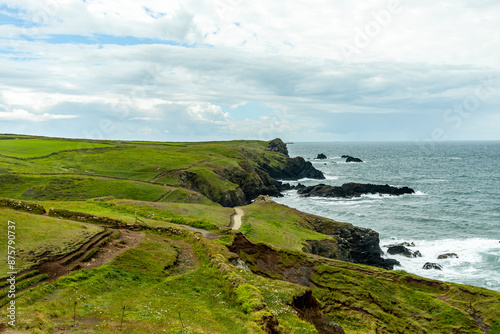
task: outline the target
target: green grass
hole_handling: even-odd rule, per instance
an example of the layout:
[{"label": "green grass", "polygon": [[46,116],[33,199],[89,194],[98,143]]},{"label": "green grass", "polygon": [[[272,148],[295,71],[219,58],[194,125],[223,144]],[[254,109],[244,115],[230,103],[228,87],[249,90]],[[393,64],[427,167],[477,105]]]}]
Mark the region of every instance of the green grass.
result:
[{"label": "green grass", "polygon": [[0,140],[0,154],[21,158],[30,158],[43,156],[65,150],[75,150],[111,147],[111,145],[102,144],[80,141],[71,141],[52,139],[49,140],[45,139],[9,139],[5,140]]},{"label": "green grass", "polygon": [[[110,191],[99,185],[98,176],[105,176],[140,181],[152,181],[171,186],[185,186],[197,190],[203,195],[214,201],[221,201],[227,193],[238,188],[236,179],[244,175],[244,179],[252,178],[251,166],[266,162],[275,167],[284,161],[279,154],[265,150],[267,143],[256,141],[213,142],[201,143],[163,143],[109,141],[98,143],[82,141],[66,141],[58,139],[37,138],[37,139],[0,140],[0,144],[5,147],[5,151],[0,150],[0,177],[11,179],[15,177],[6,173],[12,173],[23,179],[18,173],[51,174],[59,174],[55,176],[41,175],[40,178],[47,178],[46,182],[30,179],[28,183],[34,187],[28,192],[26,197],[33,198],[50,189],[55,181],[51,177],[61,178],[80,175],[94,176],[96,185],[92,187],[96,191],[88,191],[79,197],[105,197],[116,190]],[[16,153],[26,158],[37,152],[37,159],[21,160],[9,158],[1,155],[13,152],[6,150],[17,142],[22,142],[25,146],[31,143],[33,151],[27,150],[25,154]],[[205,200],[186,193],[179,193],[169,196],[166,201],[195,201],[199,203]],[[6,197],[5,192],[13,192],[18,199],[28,188],[19,194],[20,185],[18,181],[15,186],[11,186],[0,195]],[[78,146],[87,147],[102,147],[98,149],[73,150],[66,151],[66,143],[70,149]],[[195,186],[184,179],[187,172],[194,174]],[[231,181],[226,180],[227,173],[234,173],[239,176]],[[134,199],[147,194],[142,193],[135,196],[133,192],[126,193]],[[136,183],[138,193],[142,190],[140,184]],[[75,194],[66,194],[73,196],[67,199],[76,199]],[[42,183],[45,188],[38,188],[38,183]],[[53,193],[49,199],[58,199]],[[42,154],[47,153],[59,152],[54,155]],[[65,189],[67,185],[55,185]],[[101,180],[111,184],[109,179]],[[121,199],[122,193],[118,192]],[[147,200],[152,200],[149,196]]]},{"label": "green grass", "polygon": [[118,200],[100,201],[88,200],[86,201],[39,201],[38,203],[43,204],[45,208],[63,209],[78,212],[83,212],[97,216],[101,216],[114,219],[118,219],[130,224],[135,222],[135,215],[142,220],[148,225],[153,226],[172,226],[171,220],[184,220],[184,224],[191,225],[190,221],[207,221],[212,225],[224,227],[229,226],[231,214],[235,211],[231,208],[226,208],[211,202],[210,205],[182,203],[148,202],[144,201],[124,200]]},{"label": "green grass", "polygon": [[164,186],[140,182],[123,180],[111,179],[103,177],[75,176],[20,175],[6,174],[0,174],[0,197],[16,199],[37,200],[63,200],[67,201],[82,200],[99,197],[110,196],[117,198],[140,199],[148,201],[155,201],[161,198],[172,189]]},{"label": "green grass", "polygon": [[247,237],[254,240],[267,243],[279,247],[297,250],[301,251],[305,244],[305,240],[335,240],[334,238],[311,230],[302,226],[305,224],[303,218],[294,210],[274,202],[265,202],[257,199],[254,203],[243,207],[244,215],[242,218],[243,225],[241,229],[242,233]]},{"label": "green grass", "polygon": [[[103,230],[101,227],[77,222],[56,219],[44,216],[34,215],[22,212],[0,208],[0,220],[6,231],[7,221],[11,221],[15,223],[15,228],[16,237],[15,241],[16,253],[16,266],[18,270],[30,268],[38,262],[42,254],[46,254],[41,258],[46,258],[49,256],[61,256],[77,249],[93,236]],[[7,246],[7,233],[0,233],[0,250],[1,254],[0,269],[0,273],[1,277],[6,277],[6,273],[10,271],[6,262]]]},{"label": "green grass", "polygon": [[[312,278],[314,283],[322,288],[316,290],[316,294],[325,306],[324,312],[335,321],[343,326],[347,333],[375,333],[377,329],[383,329],[389,333],[405,332],[416,333],[455,333],[459,327],[465,333],[482,333],[473,320],[466,312],[461,311],[439,299],[437,295],[448,296],[446,289],[438,290],[432,287],[432,281],[423,279],[424,285],[420,286],[406,284],[406,277],[417,277],[412,275],[403,275],[392,272],[354,265],[345,263],[340,266],[323,265],[318,267]],[[492,303],[495,293],[489,292]],[[448,286],[442,283],[443,288]],[[499,299],[496,304],[500,306]]]},{"label": "green grass", "polygon": [[[57,326],[67,328],[72,324],[74,301],[81,303],[119,307],[126,306],[124,329],[122,333],[154,333],[158,332],[175,333],[261,333],[260,329],[237,300],[237,295],[222,279],[218,270],[203,263],[198,267],[179,275],[170,276],[164,269],[173,265],[179,251],[165,237],[146,234],[146,238],[137,248],[129,250],[119,256],[109,264],[90,271],[83,270],[60,279],[56,282],[40,286],[30,294],[18,299],[16,303],[18,310],[23,316],[18,323],[18,329],[48,333]],[[77,327],[70,331],[77,333],[109,333],[118,327],[122,310],[99,308],[77,304]],[[289,309],[289,321],[282,320],[290,328],[301,322]],[[279,295],[284,295],[284,291],[279,291]],[[182,317],[182,324],[178,314]]]}]

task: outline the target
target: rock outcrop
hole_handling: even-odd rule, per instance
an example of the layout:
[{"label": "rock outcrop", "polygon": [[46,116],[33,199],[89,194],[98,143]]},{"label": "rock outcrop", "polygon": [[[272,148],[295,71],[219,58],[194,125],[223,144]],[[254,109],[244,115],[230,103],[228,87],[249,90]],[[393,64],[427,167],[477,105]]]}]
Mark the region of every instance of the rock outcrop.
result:
[{"label": "rock outcrop", "polygon": [[286,145],[280,138],[276,138],[276,139],[270,141],[268,146],[268,150],[280,153],[288,157],[289,157],[289,155],[288,150]]},{"label": "rock outcrop", "polygon": [[290,185],[284,184],[277,180],[296,180],[304,178],[325,179],[323,173],[315,168],[311,163],[306,161],[301,157],[290,158],[285,143],[278,138],[269,142],[267,150],[279,153],[270,159],[262,152],[241,149],[242,159],[236,160],[238,167],[208,170],[204,174],[187,170],[179,173],[179,182],[182,187],[199,192],[215,202],[227,207],[233,207],[248,204],[259,195],[282,196],[281,191],[291,189]]},{"label": "rock outcrop", "polygon": [[428,270],[434,269],[437,270],[442,270],[443,268],[442,266],[436,263],[432,263],[428,262],[424,264],[423,269]]},{"label": "rock outcrop", "polygon": [[309,214],[303,214],[304,219],[308,222],[310,228],[316,231],[324,234],[336,237],[336,242],[329,240],[321,240],[307,241],[308,245],[303,248],[303,251],[333,259],[374,266],[386,269],[391,269],[400,264],[397,260],[384,258],[382,256],[384,253],[380,247],[380,241],[378,232],[365,228],[357,227],[347,223],[341,223],[322,217]]},{"label": "rock outcrop", "polygon": [[298,194],[304,197],[318,196],[321,197],[333,197],[346,198],[359,197],[364,194],[375,194],[377,193],[382,194],[399,195],[416,193],[413,189],[406,187],[399,188],[386,185],[362,184],[356,183],[347,183],[340,186],[331,186],[323,184],[305,187],[298,190]]},{"label": "rock outcrop", "polygon": [[325,154],[321,153],[320,154],[319,153],[315,159],[319,159],[323,160],[328,158],[327,157]]},{"label": "rock outcrop", "polygon": [[304,178],[321,179],[325,179],[323,173],[315,168],[314,167],[311,162],[306,161],[303,157],[296,157],[294,158],[288,158],[281,167],[277,167],[272,166],[269,164],[264,164],[260,167],[264,170],[273,178],[279,180],[298,180]]},{"label": "rock outcrop", "polygon": [[438,258],[439,259],[457,258],[459,258],[459,256],[455,253],[447,253],[445,254],[439,255]]},{"label": "rock outcrop", "polygon": [[396,245],[388,248],[387,253],[391,255],[402,255],[411,258],[422,257],[422,255],[419,250],[414,251],[410,250],[404,246],[400,245]]},{"label": "rock outcrop", "polygon": [[351,162],[362,163],[363,161],[361,159],[349,156],[346,158],[346,162],[348,163]]}]

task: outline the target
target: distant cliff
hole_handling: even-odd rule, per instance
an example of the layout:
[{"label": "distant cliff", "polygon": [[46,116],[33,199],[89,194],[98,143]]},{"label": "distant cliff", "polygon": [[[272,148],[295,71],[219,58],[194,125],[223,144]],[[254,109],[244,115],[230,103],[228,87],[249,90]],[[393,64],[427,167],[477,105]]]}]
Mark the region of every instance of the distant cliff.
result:
[{"label": "distant cliff", "polygon": [[194,171],[185,171],[178,174],[181,186],[201,193],[212,200],[226,207],[233,207],[247,204],[260,195],[281,196],[280,190],[284,187],[279,180],[297,180],[302,178],[325,179],[323,173],[315,168],[312,164],[301,157],[289,158],[285,142],[278,138],[268,142],[260,142],[260,146],[251,142],[246,145],[244,141],[238,148],[238,154],[231,155],[232,159],[224,165],[215,166],[211,165],[207,166],[212,172],[206,170]]}]

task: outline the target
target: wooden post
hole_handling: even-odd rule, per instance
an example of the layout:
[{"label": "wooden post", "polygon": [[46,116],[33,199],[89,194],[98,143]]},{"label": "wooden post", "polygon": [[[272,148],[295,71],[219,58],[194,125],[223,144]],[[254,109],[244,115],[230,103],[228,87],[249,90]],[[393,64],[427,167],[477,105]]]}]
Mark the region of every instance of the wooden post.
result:
[{"label": "wooden post", "polygon": [[180,312],[181,311],[178,312],[182,327],[184,330],[184,327]]},{"label": "wooden post", "polygon": [[124,314],[125,310],[125,306],[123,307],[122,308],[122,313],[120,326],[120,330],[122,329]]},{"label": "wooden post", "polygon": [[74,320],[74,325],[73,325],[75,328],[76,324],[76,308],[77,302],[75,299],[74,304],[74,318],[73,316]]}]

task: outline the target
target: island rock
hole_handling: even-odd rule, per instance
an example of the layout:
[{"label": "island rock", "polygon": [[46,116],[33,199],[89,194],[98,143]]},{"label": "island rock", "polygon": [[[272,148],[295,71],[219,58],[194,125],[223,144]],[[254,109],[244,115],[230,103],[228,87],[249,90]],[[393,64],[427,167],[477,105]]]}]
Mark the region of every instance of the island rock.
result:
[{"label": "island rock", "polygon": [[327,156],[325,154],[321,153],[317,155],[316,159],[320,159],[322,160],[327,159]]},{"label": "island rock", "polygon": [[356,162],[360,163],[363,162],[361,159],[353,157],[347,157],[346,161],[347,163],[352,162]]},{"label": "island rock", "polygon": [[356,183],[347,183],[340,186],[331,186],[323,184],[305,187],[297,191],[303,197],[319,196],[317,197],[333,197],[346,198],[359,197],[364,194],[377,194],[375,193],[394,195],[412,194],[416,191],[407,187],[398,188],[387,185],[362,184]]}]

